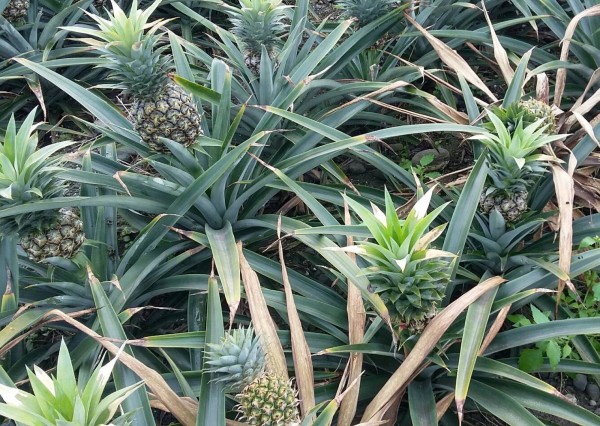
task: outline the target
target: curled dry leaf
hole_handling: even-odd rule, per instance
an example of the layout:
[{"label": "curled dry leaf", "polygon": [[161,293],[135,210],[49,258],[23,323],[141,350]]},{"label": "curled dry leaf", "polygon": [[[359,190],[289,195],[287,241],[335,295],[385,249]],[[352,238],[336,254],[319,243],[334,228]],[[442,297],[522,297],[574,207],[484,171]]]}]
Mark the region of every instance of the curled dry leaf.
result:
[{"label": "curled dry leaf", "polygon": [[[600,15],[600,5],[596,5],[585,10],[577,14],[568,25],[562,40],[562,48],[560,58],[561,61],[566,61],[568,57],[571,40],[578,24],[580,20],[588,16]],[[555,88],[554,102],[557,107],[560,107],[560,103],[564,92],[566,82],[567,68],[560,68],[557,73]]]}]

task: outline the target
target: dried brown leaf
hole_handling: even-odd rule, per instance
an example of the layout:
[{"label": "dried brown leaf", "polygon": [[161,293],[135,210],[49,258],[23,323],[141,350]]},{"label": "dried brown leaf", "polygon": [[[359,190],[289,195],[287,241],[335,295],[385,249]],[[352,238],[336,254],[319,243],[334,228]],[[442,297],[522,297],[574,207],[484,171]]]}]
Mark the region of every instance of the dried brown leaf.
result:
[{"label": "dried brown leaf", "polygon": [[[362,373],[363,363],[363,353],[350,353],[347,368],[349,382],[358,381],[356,386],[349,390],[346,396],[342,401],[340,408],[338,419],[338,425],[343,426],[350,426],[355,416],[360,387],[360,378]],[[357,286],[349,283],[348,287],[347,304],[347,311],[349,327],[349,344],[355,344],[362,343],[364,336],[366,314],[361,293]],[[351,219],[348,206],[344,201],[345,225],[351,225]],[[353,241],[352,236],[347,236],[347,246],[353,246]],[[348,256],[355,262],[357,256],[353,253],[348,253]]]},{"label": "dried brown leaf", "polygon": [[[568,275],[570,271],[572,250],[572,242],[573,232],[572,228],[573,214],[574,188],[573,174],[576,163],[575,157],[571,154],[569,159],[568,172],[556,164],[550,164],[553,176],[560,217],[559,252],[559,268]],[[558,288],[557,303],[564,288],[565,284],[576,294],[578,294],[570,280],[565,281],[559,280]]]},{"label": "dried brown leaf", "polygon": [[484,15],[488,24],[489,29],[493,44],[494,56],[497,62],[502,74],[505,81],[508,85],[512,80],[514,75],[514,71],[511,66],[508,57],[506,50],[504,49],[499,40],[494,29],[488,13],[485,7],[485,2],[482,1],[481,4],[483,9]]},{"label": "dried brown leaf", "polygon": [[260,337],[267,356],[267,369],[282,378],[288,379],[287,364],[282,346],[277,334],[277,328],[271,316],[262,292],[259,280],[257,274],[251,267],[243,254],[243,249],[240,241],[237,245],[240,262],[240,268],[247,301],[249,306],[252,320],[256,334]]},{"label": "dried brown leaf", "polygon": [[[562,40],[562,48],[560,58],[561,61],[565,61],[568,59],[569,49],[572,37],[580,20],[588,16],[594,16],[600,14],[600,5],[596,5],[577,14],[568,25]],[[567,68],[560,68],[557,73],[555,86],[554,103],[558,108],[560,105],[566,82]]]},{"label": "dried brown leaf", "polygon": [[313,365],[309,347],[306,340],[295,303],[285,263],[283,248],[281,242],[281,216],[279,216],[277,229],[279,258],[281,264],[282,278],[285,294],[288,318],[290,328],[292,349],[296,381],[300,398],[300,409],[304,419],[309,412],[315,405]]},{"label": "dried brown leaf", "polygon": [[432,35],[424,28],[415,21],[409,14],[405,13],[405,18],[419,31],[426,37],[442,61],[449,67],[454,70],[457,74],[461,74],[464,78],[483,92],[491,99],[494,101],[498,100],[485,84],[462,57],[454,50],[450,48],[444,43]]}]

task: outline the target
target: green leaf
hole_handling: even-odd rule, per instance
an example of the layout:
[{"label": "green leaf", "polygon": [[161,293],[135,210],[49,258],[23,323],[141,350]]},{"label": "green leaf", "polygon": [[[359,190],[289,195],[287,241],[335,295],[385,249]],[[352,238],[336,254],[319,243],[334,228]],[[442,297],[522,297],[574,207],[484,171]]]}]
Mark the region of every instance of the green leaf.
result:
[{"label": "green leaf", "polygon": [[[216,375],[207,371],[208,366],[206,356],[204,359],[204,371],[202,375],[198,409],[197,426],[225,426],[225,400],[224,383],[214,380]],[[206,343],[213,344],[219,344],[224,336],[223,319],[217,281],[213,278],[209,278],[208,285],[208,299],[207,316]]]},{"label": "green leaf", "polygon": [[232,323],[240,301],[241,295],[240,263],[237,253],[236,243],[230,222],[226,222],[222,229],[215,230],[206,225],[205,230],[208,239],[224,294],[230,310],[230,322]]},{"label": "green leaf", "polygon": [[546,353],[548,356],[552,368],[556,368],[561,360],[561,350],[559,344],[554,340],[549,340],[546,349]]},{"label": "green leaf", "polygon": [[426,426],[437,426],[438,424],[436,414],[437,413],[435,400],[432,385],[430,377],[429,379],[417,380],[412,381],[408,387],[408,396],[410,415],[413,425]]},{"label": "green leaf", "polygon": [[541,349],[522,349],[519,359],[519,368],[524,371],[529,372],[533,371],[537,369],[543,365],[543,354]]},{"label": "green leaf", "polygon": [[537,324],[547,323],[551,321],[550,320],[547,315],[542,312],[537,308],[533,305],[530,305],[531,310],[534,321]]}]

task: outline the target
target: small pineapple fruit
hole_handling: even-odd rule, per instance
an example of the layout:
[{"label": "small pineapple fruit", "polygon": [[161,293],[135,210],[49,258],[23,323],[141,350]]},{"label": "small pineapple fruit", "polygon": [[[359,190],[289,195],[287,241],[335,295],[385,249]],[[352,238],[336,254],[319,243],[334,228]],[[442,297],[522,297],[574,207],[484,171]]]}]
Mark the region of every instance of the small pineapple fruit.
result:
[{"label": "small pineapple fruit", "polygon": [[372,205],[372,212],[351,198],[344,196],[348,204],[356,213],[369,230],[375,241],[365,241],[343,249],[347,251],[354,252],[366,260],[371,265],[363,271],[376,291],[385,302],[392,317],[392,321],[397,327],[402,341],[410,335],[419,334],[437,313],[438,307],[445,295],[445,291],[449,282],[454,254],[444,251],[431,248],[431,243],[440,236],[445,228],[445,224],[428,231],[429,226],[441,212],[445,205],[439,207],[427,215],[427,211],[433,190],[430,190],[418,200],[405,219],[399,218],[390,195],[386,189],[385,194],[386,212],[382,212],[377,206]]},{"label": "small pineapple fruit", "polygon": [[9,0],[9,1],[2,13],[2,16],[7,20],[12,23],[16,23],[22,20],[27,16],[30,5],[30,0]]},{"label": "small pineapple fruit", "polygon": [[165,47],[157,47],[162,36],[158,32],[165,21],[147,22],[151,14],[159,4],[161,0],[155,2],[145,10],[138,10],[137,0],[133,0],[129,17],[112,1],[112,13],[108,13],[108,19],[90,15],[98,24],[99,30],[86,29],[79,27],[67,27],[73,31],[93,36],[97,39],[81,39],[92,46],[108,60],[106,67],[112,70],[112,78],[118,82],[117,87],[132,95],[134,100],[129,118],[145,143],[155,152],[169,153],[168,148],[160,141],[161,137],[175,141],[187,147],[194,143],[202,132],[200,126],[200,115],[192,96],[169,79],[168,74],[173,67],[171,56],[163,55]]},{"label": "small pineapple fruit", "polygon": [[[492,113],[496,115],[505,125],[510,134],[516,129],[518,123],[522,121],[523,128],[543,118],[542,126],[546,124],[545,133],[550,134],[555,134],[556,130],[556,117],[551,106],[534,98],[514,103],[505,108],[499,107],[492,108]],[[494,123],[488,122],[483,126],[491,132],[495,131]]]},{"label": "small pineapple fruit", "polygon": [[526,112],[524,119],[524,125],[532,123],[540,119],[545,120],[541,123],[548,126],[544,130],[548,134],[554,134],[556,131],[556,117],[551,106],[541,101],[534,98],[519,102],[519,104]]},{"label": "small pineapple fruit", "polygon": [[337,0],[336,4],[342,11],[342,18],[352,18],[357,20],[360,27],[362,27],[383,16],[391,10],[397,2],[397,0]]},{"label": "small pineapple fruit", "polygon": [[[57,178],[57,174],[63,170],[59,165],[59,160],[51,154],[72,144],[71,142],[56,143],[37,150],[38,141],[33,121],[36,110],[32,110],[17,133],[14,116],[10,119],[8,127],[0,148],[0,209],[22,205],[32,201],[49,199],[63,195],[66,187],[65,182]],[[0,235],[20,234],[20,244],[31,259],[37,262],[50,257],[58,257],[70,258],[76,254],[84,242],[83,224],[73,212],[63,209],[58,211],[50,210],[20,214],[0,219]]]},{"label": "small pineapple fruit", "polygon": [[241,8],[229,12],[232,26],[232,33],[238,38],[240,46],[243,51],[245,64],[254,75],[259,74],[263,46],[269,56],[272,59],[277,50],[281,35],[285,32],[287,25],[283,22],[286,15],[286,10],[290,7],[282,4],[281,0],[239,0]]},{"label": "small pineapple fruit", "polygon": [[497,209],[508,223],[518,222],[527,209],[528,189],[532,184],[534,180],[546,170],[544,161],[547,157],[535,153],[538,149],[551,142],[561,139],[565,135],[546,135],[546,118],[542,118],[524,127],[524,118],[520,118],[511,132],[507,123],[492,112],[487,112],[490,120],[489,127],[493,127],[493,132],[472,137],[483,143],[488,149],[486,153],[489,167],[488,181],[480,199],[480,209],[487,214],[493,209]]},{"label": "small pineapple fruit", "polygon": [[227,391],[234,394],[239,404],[236,409],[240,415],[240,420],[252,425],[267,426],[287,426],[298,422],[298,403],[297,394],[293,387],[291,382],[265,370],[265,354],[258,336],[254,336],[252,328],[238,328],[227,335],[220,344],[210,345],[207,354],[207,362],[210,366],[209,371],[218,374],[216,381],[225,383]]}]

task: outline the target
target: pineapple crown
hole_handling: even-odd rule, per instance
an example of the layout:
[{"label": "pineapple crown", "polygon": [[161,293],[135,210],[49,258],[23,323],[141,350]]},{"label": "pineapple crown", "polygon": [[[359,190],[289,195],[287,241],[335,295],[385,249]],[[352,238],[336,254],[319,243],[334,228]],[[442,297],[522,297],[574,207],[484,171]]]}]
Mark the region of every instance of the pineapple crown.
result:
[{"label": "pineapple crown", "polygon": [[[103,396],[103,393],[118,357],[114,358],[104,366],[98,366],[92,373],[85,386],[79,386],[76,379],[71,358],[63,340],[60,346],[55,377],[50,376],[38,366],[34,366],[34,372],[27,368],[28,377],[33,390],[32,394],[7,385],[5,381],[0,385],[0,395],[6,403],[0,403],[4,417],[17,420],[17,424],[72,425],[101,426],[105,425],[122,426],[130,425],[135,411],[119,415],[119,408],[124,400],[143,384],[142,382],[120,389]],[[25,419],[30,419],[31,423],[21,423]]]},{"label": "pineapple crown", "polygon": [[112,70],[111,78],[120,82],[114,86],[141,98],[151,97],[162,89],[168,82],[168,73],[172,67],[172,58],[168,55],[162,55],[167,46],[156,47],[159,43],[161,36],[157,31],[165,25],[166,20],[159,20],[148,23],[149,17],[158,6],[162,0],[157,0],[145,10],[138,9],[137,0],[133,0],[129,16],[112,0],[112,13],[108,12],[108,19],[88,13],[90,17],[96,21],[99,29],[93,29],[81,27],[64,27],[70,31],[86,34],[95,38],[84,38],[80,40],[95,48],[107,61],[101,65]]},{"label": "pineapple crown", "polygon": [[[52,156],[59,150],[73,144],[72,140],[54,144],[38,149],[38,137],[35,131],[39,124],[33,124],[36,111],[34,108],[29,114],[17,132],[14,115],[10,118],[9,123],[0,145],[0,209],[18,206],[35,200],[48,199],[63,195],[65,184],[57,175],[64,169],[59,166],[59,158]],[[0,219],[0,236],[39,228],[43,224],[57,216],[57,211],[48,210],[37,212],[22,214]]]},{"label": "pineapple crown", "polygon": [[435,313],[437,305],[444,298],[446,286],[450,279],[451,262],[443,258],[454,258],[455,254],[429,247],[442,234],[446,225],[441,225],[429,230],[430,226],[447,204],[440,206],[427,215],[427,210],[434,189],[430,189],[425,195],[419,190],[420,197],[405,219],[399,218],[389,192],[385,189],[385,213],[372,203],[372,213],[356,201],[344,196],[347,203],[359,216],[376,242],[365,241],[353,246],[343,248],[344,251],[356,253],[367,261],[371,266],[362,270],[376,286],[374,291],[379,292],[391,311],[396,313],[395,322],[402,324],[402,328],[409,328],[411,332],[418,332]]},{"label": "pineapple crown", "polygon": [[427,214],[428,207],[433,192],[433,188],[420,197],[405,219],[399,218],[389,192],[385,189],[385,213],[375,205],[371,203],[372,212],[357,202],[344,195],[346,202],[356,212],[368,229],[376,242],[366,241],[353,246],[345,247],[345,251],[356,253],[373,265],[368,274],[381,274],[398,273],[413,275],[421,263],[433,259],[456,256],[449,252],[429,248],[432,242],[442,234],[447,224],[440,225],[428,232],[429,227],[445,207],[447,203]]},{"label": "pineapple crown", "polygon": [[265,369],[265,354],[260,341],[259,336],[255,336],[252,327],[244,328],[241,327],[232,331],[224,337],[221,343],[217,344],[208,344],[207,358],[209,367],[208,371],[212,373],[217,373],[218,377],[214,381],[225,383],[226,387],[235,392],[239,392],[255,379],[263,374]]},{"label": "pineapple crown", "polygon": [[480,141],[488,150],[488,161],[490,168],[489,174],[495,188],[504,189],[522,188],[528,186],[533,178],[545,172],[544,162],[553,160],[553,157],[542,154],[535,154],[535,151],[552,142],[563,138],[567,135],[547,135],[546,130],[550,124],[545,124],[545,118],[541,118],[530,124],[525,126],[523,119],[519,118],[512,132],[509,129],[509,125],[492,112],[488,110],[488,115],[493,131],[470,137]]},{"label": "pineapple crown", "polygon": [[336,4],[338,8],[342,9],[342,16],[345,18],[355,18],[361,27],[366,25],[372,22],[388,13],[398,1],[396,0],[338,0]]},{"label": "pineapple crown", "polygon": [[261,54],[263,45],[270,55],[276,50],[277,44],[282,33],[286,30],[287,26],[283,21],[286,16],[286,12],[289,7],[282,4],[280,0],[240,0],[241,9],[232,9],[229,11],[230,21],[233,26],[231,32],[238,38],[242,48],[249,53],[254,54]]}]

